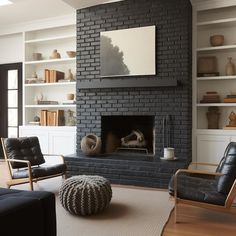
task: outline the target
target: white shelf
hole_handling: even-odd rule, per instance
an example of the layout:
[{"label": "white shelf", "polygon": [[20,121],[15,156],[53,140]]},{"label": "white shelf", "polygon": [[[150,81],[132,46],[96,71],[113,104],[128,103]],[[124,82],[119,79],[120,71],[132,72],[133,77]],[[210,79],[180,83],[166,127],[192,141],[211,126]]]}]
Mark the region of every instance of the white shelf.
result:
[{"label": "white shelf", "polygon": [[67,105],[63,104],[59,104],[57,105],[25,105],[25,108],[75,108],[76,106],[76,104],[65,104]]},{"label": "white shelf", "polygon": [[26,84],[23,86],[28,87],[37,87],[52,86],[65,86],[72,85],[76,85],[76,82],[58,82],[56,83],[38,83]]},{"label": "white shelf", "polygon": [[76,61],[76,57],[72,58],[68,58],[52,59],[45,60],[33,61],[27,61],[23,64],[27,65],[40,64],[56,63],[65,62],[72,62]]},{"label": "white shelf", "polygon": [[197,77],[198,82],[199,81],[214,80],[232,80],[236,79],[236,75],[234,76],[218,76],[204,77]]},{"label": "white shelf", "polygon": [[198,102],[197,107],[208,107],[212,106],[225,107],[232,107],[236,106],[236,103],[199,103]]},{"label": "white shelf", "polygon": [[205,26],[212,26],[220,24],[224,24],[228,25],[232,24],[236,24],[236,18],[228,18],[224,19],[214,20],[209,21],[199,22],[197,24],[198,27]]},{"label": "white shelf", "polygon": [[31,40],[26,40],[25,43],[26,44],[38,43],[42,42],[46,42],[53,41],[57,40],[70,39],[76,38],[76,35],[63,35],[65,36],[51,37],[47,38],[43,38]]},{"label": "white shelf", "polygon": [[234,45],[227,45],[223,46],[209,47],[197,48],[196,51],[199,52],[215,51],[221,50],[225,50],[236,49],[236,44]]},{"label": "white shelf", "polygon": [[222,129],[196,129],[196,134],[207,135],[231,135],[233,134],[231,133],[236,134],[236,129],[226,129],[220,128]]}]

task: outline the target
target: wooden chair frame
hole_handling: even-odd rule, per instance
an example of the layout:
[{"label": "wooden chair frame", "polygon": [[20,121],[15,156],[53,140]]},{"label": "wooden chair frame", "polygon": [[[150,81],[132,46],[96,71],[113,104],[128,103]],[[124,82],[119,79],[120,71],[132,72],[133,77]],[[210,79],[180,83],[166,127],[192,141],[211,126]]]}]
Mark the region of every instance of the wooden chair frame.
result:
[{"label": "wooden chair frame", "polygon": [[[9,159],[7,154],[6,151],[4,143],[4,138],[1,138],[2,148],[3,146],[4,157],[7,164],[10,175],[10,178],[6,183],[9,189],[12,186],[27,183],[31,184],[30,185],[30,190],[32,191],[34,190],[33,186],[33,182],[38,182],[38,181],[47,179],[60,176],[63,176],[63,178],[66,178],[66,172],[63,172],[59,174],[51,175],[35,178],[33,178],[32,173],[32,169],[30,161],[24,160],[13,159]],[[13,178],[13,169],[11,165],[11,162],[15,162],[28,164],[27,165],[28,173],[29,177],[25,178],[21,178],[17,179]],[[43,156],[54,156],[61,157],[61,158],[64,164],[65,163],[64,156],[59,154],[43,154]]]},{"label": "wooden chair frame", "polygon": [[[185,204],[208,209],[223,212],[234,214],[236,213],[236,212],[233,206],[233,202],[236,196],[236,178],[229,192],[224,205],[223,206],[212,204],[201,202],[183,199],[179,198],[177,195],[177,178],[180,173],[204,174],[206,175],[217,176],[222,176],[223,174],[215,172],[213,172],[198,170],[180,169],[175,173],[174,178],[174,196],[175,204],[174,213],[175,223],[177,223],[177,217],[178,209],[177,209],[179,204]],[[198,163],[194,162],[196,163],[192,163],[189,165],[194,165],[213,166],[217,166],[219,165],[208,163]]]}]

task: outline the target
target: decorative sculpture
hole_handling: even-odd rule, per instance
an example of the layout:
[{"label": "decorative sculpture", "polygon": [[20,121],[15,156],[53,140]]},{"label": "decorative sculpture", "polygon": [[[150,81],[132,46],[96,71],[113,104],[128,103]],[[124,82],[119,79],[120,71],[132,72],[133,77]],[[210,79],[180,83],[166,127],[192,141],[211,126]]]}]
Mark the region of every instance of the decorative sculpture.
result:
[{"label": "decorative sculpture", "polygon": [[236,114],[232,111],[229,116],[230,117],[228,117],[230,121],[229,120],[229,125],[226,125],[226,127],[236,127]]},{"label": "decorative sculpture", "polygon": [[101,151],[101,145],[102,147],[101,139],[97,136],[94,134],[89,134],[82,138],[81,143],[81,149],[85,155],[98,155]]},{"label": "decorative sculpture", "polygon": [[125,137],[121,138],[121,145],[124,147],[144,147],[146,146],[146,142],[144,138],[144,136],[142,132],[138,130],[133,130],[130,134]]}]

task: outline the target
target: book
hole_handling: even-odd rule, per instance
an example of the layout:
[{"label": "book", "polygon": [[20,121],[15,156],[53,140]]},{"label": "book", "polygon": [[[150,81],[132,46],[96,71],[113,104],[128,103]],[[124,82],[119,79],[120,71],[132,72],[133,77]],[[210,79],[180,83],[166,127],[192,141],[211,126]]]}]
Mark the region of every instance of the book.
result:
[{"label": "book", "polygon": [[40,122],[41,126],[46,126],[47,124],[47,110],[41,110],[40,113]]},{"label": "book", "polygon": [[50,83],[50,77],[49,72],[50,70],[49,69],[45,69],[44,72],[44,76],[46,83]]},{"label": "book", "polygon": [[65,110],[57,110],[56,113],[56,126],[63,126],[65,124],[64,111]]}]

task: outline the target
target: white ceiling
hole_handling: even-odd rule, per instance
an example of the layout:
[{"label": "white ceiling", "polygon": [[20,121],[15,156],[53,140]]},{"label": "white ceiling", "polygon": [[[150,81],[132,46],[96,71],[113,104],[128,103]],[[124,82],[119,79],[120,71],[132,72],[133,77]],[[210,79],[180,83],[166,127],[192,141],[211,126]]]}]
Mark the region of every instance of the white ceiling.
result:
[{"label": "white ceiling", "polygon": [[118,1],[116,0],[109,0],[111,1],[105,0],[12,0],[13,4],[0,7],[0,27],[2,26],[6,27],[8,25],[12,25],[20,23],[26,22],[43,19],[45,18],[56,17],[75,13],[75,8],[81,8],[88,7],[94,5],[101,4],[109,2]]}]

